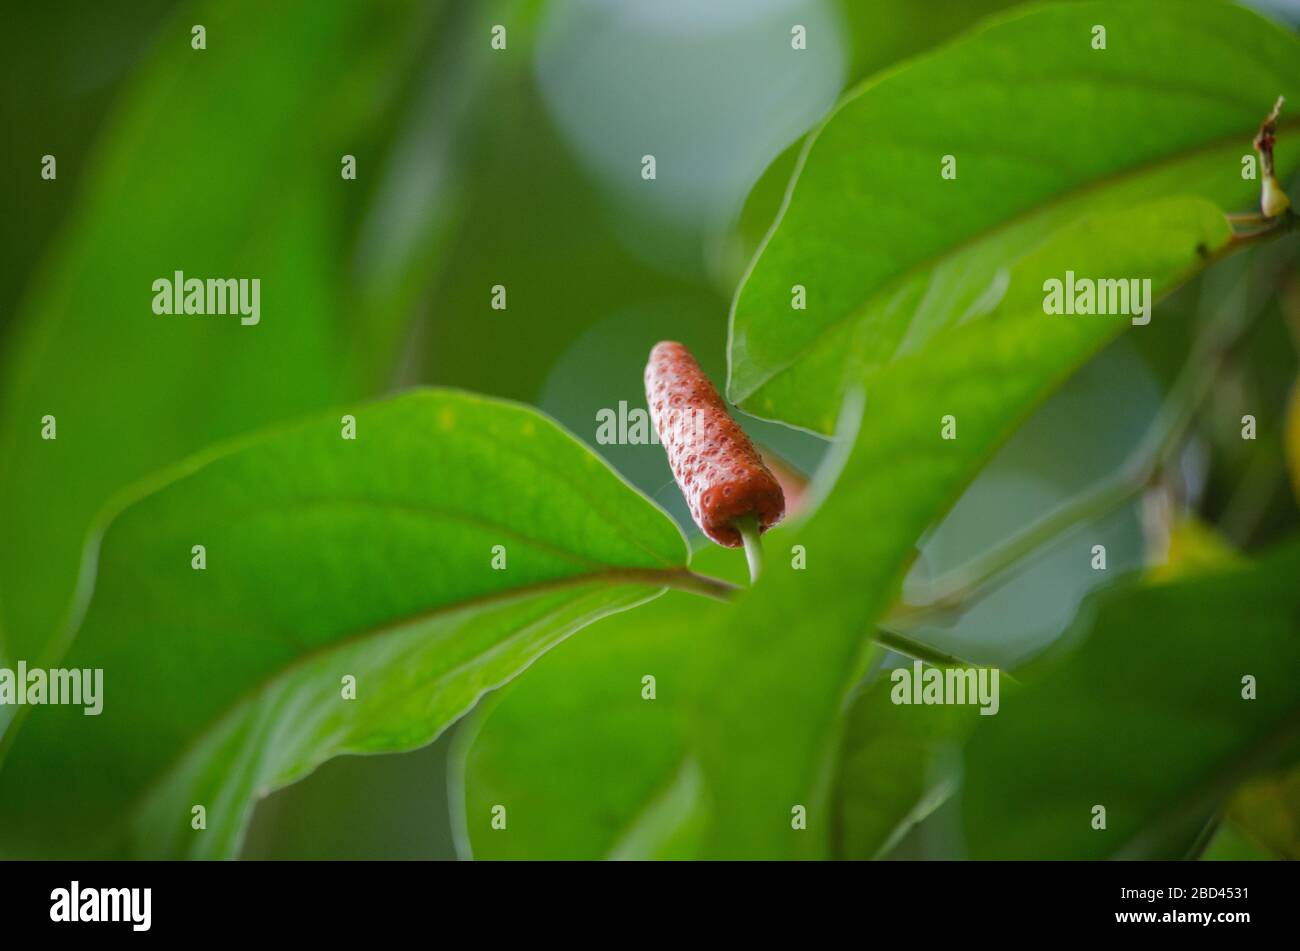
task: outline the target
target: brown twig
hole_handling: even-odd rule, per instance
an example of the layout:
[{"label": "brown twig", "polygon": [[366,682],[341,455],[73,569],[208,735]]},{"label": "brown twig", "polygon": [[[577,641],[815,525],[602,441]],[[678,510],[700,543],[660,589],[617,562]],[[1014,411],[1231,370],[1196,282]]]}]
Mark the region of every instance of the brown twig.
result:
[{"label": "brown twig", "polygon": [[1277,119],[1285,99],[1279,96],[1272,110],[1261,125],[1253,141],[1253,145],[1259,157],[1261,174],[1261,212],[1266,219],[1273,219],[1289,212],[1291,202],[1275,176],[1274,149],[1276,141],[1276,129]]}]

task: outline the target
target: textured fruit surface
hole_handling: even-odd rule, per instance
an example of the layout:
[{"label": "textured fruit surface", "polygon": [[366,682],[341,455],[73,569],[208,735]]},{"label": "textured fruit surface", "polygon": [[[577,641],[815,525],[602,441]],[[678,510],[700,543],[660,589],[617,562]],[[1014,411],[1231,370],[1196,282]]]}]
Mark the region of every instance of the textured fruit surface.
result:
[{"label": "textured fruit surface", "polygon": [[645,375],[647,404],[676,481],[688,503],[695,522],[712,541],[727,547],[740,547],[743,541],[733,522],[747,515],[755,516],[763,532],[781,520],[785,509],[782,489],[689,351],[680,343],[665,341],[652,348]]}]

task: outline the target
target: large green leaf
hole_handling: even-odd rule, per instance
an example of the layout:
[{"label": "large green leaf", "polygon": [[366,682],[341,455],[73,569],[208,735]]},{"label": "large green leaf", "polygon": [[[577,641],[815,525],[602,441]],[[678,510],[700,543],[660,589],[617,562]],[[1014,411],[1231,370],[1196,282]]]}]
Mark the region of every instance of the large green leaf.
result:
[{"label": "large green leaf", "polygon": [[[1088,638],[1065,661],[1004,701],[998,715],[979,725],[967,747],[962,805],[966,843],[972,858],[1141,858],[1160,854],[1228,796],[1237,782],[1300,753],[1300,618],[1300,590],[1293,584],[1300,569],[1300,546],[1293,545],[1259,565],[1137,589],[1104,599],[1079,635]],[[1252,700],[1243,698],[1243,677],[1255,677],[1257,694]],[[1093,829],[1093,808],[1105,807],[1106,828]]]},{"label": "large green leaf", "polygon": [[[1246,204],[1256,183],[1241,181],[1241,164],[1257,125],[1278,95],[1300,99],[1300,42],[1249,10],[1217,3],[1135,2],[1062,4],[1013,14],[948,47],[863,84],[836,109],[806,145],[785,207],[733,303],[728,395],[750,412],[829,434],[845,392],[977,311],[997,287],[998,269],[1079,215],[1176,194],[1198,195],[1231,205]],[[1279,163],[1289,171],[1295,167],[1297,120],[1291,119],[1280,130]],[[790,307],[794,284],[807,288],[807,310]],[[941,178],[941,158],[956,157],[956,179]],[[1105,26],[1107,49],[1093,49],[1093,25]]]},{"label": "large green leaf", "polygon": [[[1124,317],[1056,317],[1043,314],[1043,281],[1072,267],[1082,274],[1148,276],[1158,298],[1231,240],[1223,213],[1200,199],[1172,199],[1128,212],[1109,212],[1077,222],[1009,267],[1003,299],[992,312],[942,334],[921,351],[889,364],[869,384],[861,424],[835,485],[816,515],[790,539],[806,547],[807,570],[791,570],[787,558],[777,558],[760,583],[709,637],[717,661],[698,686],[700,761],[713,802],[707,846],[710,854],[768,856],[826,854],[829,826],[823,805],[829,758],[835,746],[842,699],[863,670],[866,638],[894,597],[917,538],[949,506],[988,455],[1052,388],[1129,323]],[[808,807],[808,829],[792,831],[788,818],[793,805]],[[941,439],[942,416],[956,416],[957,439]]]},{"label": "large green leaf", "polygon": [[[394,241],[393,206],[412,214],[424,205],[386,173],[384,157],[414,63],[429,42],[441,7],[388,0],[374,5],[240,2],[199,4],[163,24],[150,56],[126,88],[80,178],[61,158],[55,189],[80,181],[80,195],[65,232],[32,286],[4,348],[0,384],[0,513],[6,544],[0,547],[0,655],[37,662],[67,608],[86,531],[95,514],[116,490],[213,442],[375,391],[388,383],[403,315],[414,289],[411,274],[428,266],[441,218],[404,230],[405,242]],[[243,327],[236,316],[155,316],[152,283],[179,270],[189,277],[258,279],[262,290],[260,323]],[[348,182],[340,176],[342,155],[358,156],[358,179]],[[41,440],[42,416],[57,418],[57,441]],[[206,26],[206,50],[191,48],[191,24]],[[376,228],[390,238],[379,250],[369,237]]]},{"label": "large green leaf", "polygon": [[[0,841],[10,852],[214,856],[234,853],[253,798],[299,777],[330,755],[408,749],[428,742],[487,690],[505,681],[572,631],[606,614],[645,600],[664,587],[691,583],[684,540],[674,524],[571,436],[528,408],[449,391],[424,391],[358,410],[356,441],[343,439],[337,418],[305,424],[190,461],[157,491],[123,505],[86,562],[99,571],[83,624],[62,666],[104,669],[104,712],[87,717],[76,707],[30,707],[0,770]],[[207,830],[190,829],[192,805],[207,809]],[[206,545],[206,569],[192,569],[191,548]],[[343,700],[340,679],[356,677],[356,700]],[[505,569],[492,565],[496,545],[505,546]]]}]

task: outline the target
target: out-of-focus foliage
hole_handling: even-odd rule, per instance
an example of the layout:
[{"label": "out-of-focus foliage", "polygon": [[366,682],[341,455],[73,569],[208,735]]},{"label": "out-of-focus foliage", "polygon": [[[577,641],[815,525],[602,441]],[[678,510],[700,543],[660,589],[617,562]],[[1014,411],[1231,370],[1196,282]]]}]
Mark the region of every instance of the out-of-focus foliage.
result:
[{"label": "out-of-focus foliage", "polygon": [[[4,333],[46,250],[79,198],[78,182],[85,176],[85,158],[114,100],[128,80],[139,57],[147,53],[158,21],[168,16],[178,0],[138,0],[132,3],[79,5],[73,17],[65,4],[11,4],[5,11],[4,28],[0,35],[0,120],[16,147],[0,149],[0,179],[13,187],[0,188],[0,220],[6,222],[4,252],[0,257],[0,334]],[[57,162],[58,186],[36,177],[44,155],[53,155]]]},{"label": "out-of-focus foliage", "polygon": [[1287,434],[1286,439],[1289,471],[1291,480],[1297,499],[1300,499],[1300,385],[1296,385],[1292,392],[1287,418]]},{"label": "out-of-focus foliage", "polygon": [[[925,603],[931,586],[977,561],[991,546],[1005,544],[1038,521],[1079,502],[1127,464],[1157,420],[1161,394],[1132,344],[1134,335],[1124,335],[1087,362],[1032,414],[983,466],[943,518],[924,533],[900,594],[905,602]],[[1051,644],[1071,622],[1083,597],[1121,573],[1142,567],[1149,555],[1141,503],[1138,499],[1091,517],[1043,542],[985,582],[982,590],[958,611],[936,614],[911,633],[936,649],[973,663],[1015,669]],[[1095,544],[1106,546],[1107,572],[1093,570],[1084,554]],[[1071,453],[1060,452],[1061,432],[1071,433]]]},{"label": "out-of-focus foliage", "polygon": [[[977,858],[1140,858],[1164,856],[1170,843],[1185,840],[1241,778],[1295,756],[1300,746],[1295,727],[1300,709],[1300,686],[1290,672],[1300,669],[1300,640],[1295,637],[1300,594],[1293,582],[1300,568],[1300,548],[1294,545],[1253,567],[1206,573],[1104,599],[1086,618],[1078,650],[1004,700],[995,723],[980,723],[966,749],[961,797],[968,854]],[[1096,807],[1104,807],[1104,827],[1097,827]],[[1271,834],[1288,835],[1285,822]]]},{"label": "out-of-focus foliage", "polygon": [[946,705],[921,706],[897,705],[890,699],[895,682],[883,676],[862,690],[854,699],[845,716],[845,724],[836,765],[836,777],[832,795],[832,857],[846,859],[871,859],[885,856],[907,830],[950,794],[959,777],[952,768],[962,740],[980,718],[979,707]]},{"label": "out-of-focus foliage", "polygon": [[[207,28],[207,50],[191,49],[190,17],[167,20],[146,62],[129,83],[80,182],[81,196],[64,233],[36,279],[3,349],[0,388],[0,518],[6,542],[0,549],[0,622],[9,658],[43,659],[72,595],[84,535],[95,513],[123,486],[221,438],[326,407],[370,390],[378,353],[390,365],[407,299],[390,285],[376,289],[353,257],[365,212],[378,192],[390,111],[399,104],[408,74],[437,23],[437,6],[410,4],[265,4],[239,1],[202,6],[196,16]],[[157,316],[152,312],[153,282],[177,271],[199,278],[256,277],[263,287],[261,323],[242,327],[238,317]],[[399,276],[426,264],[428,236],[385,264]],[[366,174],[353,184],[339,176],[344,154],[356,154]],[[46,414],[57,418],[57,442],[39,438]]]},{"label": "out-of-focus foliage", "polygon": [[1276,857],[1300,861],[1300,768],[1288,771],[1261,777],[1244,785],[1233,798],[1226,811],[1226,823]]}]

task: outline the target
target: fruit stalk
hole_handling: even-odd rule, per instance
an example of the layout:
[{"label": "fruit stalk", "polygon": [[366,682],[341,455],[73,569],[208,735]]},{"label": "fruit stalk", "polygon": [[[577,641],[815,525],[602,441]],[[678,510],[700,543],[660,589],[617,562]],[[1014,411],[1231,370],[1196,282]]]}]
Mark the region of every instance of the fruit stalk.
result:
[{"label": "fruit stalk", "polygon": [[755,583],[760,575],[762,566],[762,554],[759,529],[756,519],[752,516],[746,516],[736,520],[734,524],[741,535],[749,567],[751,583]]}]

